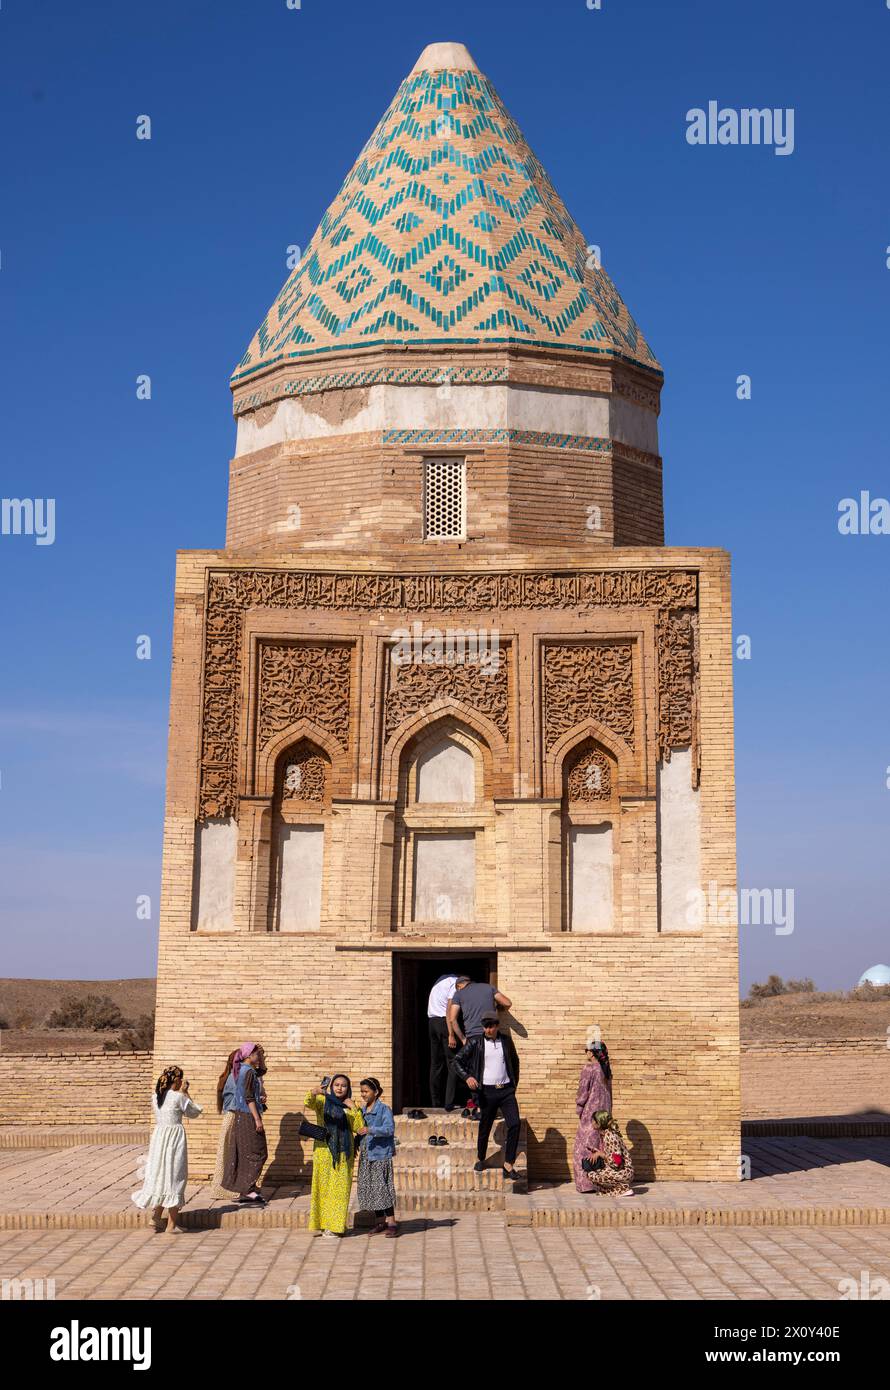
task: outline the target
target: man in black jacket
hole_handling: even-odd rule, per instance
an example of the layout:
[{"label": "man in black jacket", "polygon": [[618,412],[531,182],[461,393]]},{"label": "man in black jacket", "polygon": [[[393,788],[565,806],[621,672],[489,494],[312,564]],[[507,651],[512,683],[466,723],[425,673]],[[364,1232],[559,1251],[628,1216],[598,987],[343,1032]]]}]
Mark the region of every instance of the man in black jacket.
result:
[{"label": "man in black jacket", "polygon": [[481,1107],[475,1171],[484,1170],[488,1139],[498,1112],[502,1113],[506,1128],[504,1175],[509,1179],[515,1179],[517,1175],[514,1167],[520,1132],[520,1117],[515,1092],[519,1079],[519,1060],[511,1036],[499,1034],[497,1015],[489,1013],[482,1018],[483,1036],[470,1036],[453,1061],[454,1071],[478,1097]]}]

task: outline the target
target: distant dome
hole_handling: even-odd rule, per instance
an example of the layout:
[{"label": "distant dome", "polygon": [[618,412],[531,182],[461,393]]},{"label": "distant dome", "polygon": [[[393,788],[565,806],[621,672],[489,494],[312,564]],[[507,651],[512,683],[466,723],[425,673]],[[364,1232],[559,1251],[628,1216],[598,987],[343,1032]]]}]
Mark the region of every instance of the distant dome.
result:
[{"label": "distant dome", "polygon": [[877,964],[867,970],[858,981],[858,985],[869,984],[876,986],[885,985],[890,985],[890,966],[882,964]]}]

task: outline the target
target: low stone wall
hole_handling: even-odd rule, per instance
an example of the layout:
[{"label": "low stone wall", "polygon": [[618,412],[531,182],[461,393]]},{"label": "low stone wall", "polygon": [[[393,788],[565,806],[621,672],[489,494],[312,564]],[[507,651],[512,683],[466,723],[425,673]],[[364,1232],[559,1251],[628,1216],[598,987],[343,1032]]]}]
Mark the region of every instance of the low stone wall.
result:
[{"label": "low stone wall", "polygon": [[890,1112],[890,1050],[887,1037],[871,1039],[804,1039],[743,1041],[741,1064],[742,1119],[848,1116],[864,1113]]},{"label": "low stone wall", "polygon": [[0,1054],[0,1124],[37,1126],[144,1125],[151,1122],[150,1097],[155,1077],[152,1052],[113,1052],[95,1051],[82,1053]]},{"label": "low stone wall", "polygon": [[[840,1116],[879,1111],[890,1112],[890,1051],[884,1038],[867,1039],[750,1040],[741,1044],[742,1119]],[[0,1054],[0,1125],[144,1125],[150,1123],[150,1096],[155,1077],[154,1061],[150,1052],[122,1053],[91,1052],[87,1053]]]}]

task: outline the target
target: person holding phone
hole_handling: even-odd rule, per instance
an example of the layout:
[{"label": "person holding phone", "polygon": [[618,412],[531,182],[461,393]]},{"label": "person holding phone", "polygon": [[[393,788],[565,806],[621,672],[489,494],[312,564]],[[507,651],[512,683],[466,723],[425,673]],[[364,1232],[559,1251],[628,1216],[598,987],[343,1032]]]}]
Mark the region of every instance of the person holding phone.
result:
[{"label": "person holding phone", "polygon": [[305,1098],[305,1105],[314,1111],[318,1124],[324,1129],[325,1137],[315,1139],[313,1153],[313,1169],[310,1206],[309,1230],[322,1232],[326,1236],[341,1236],[345,1233],[352,1182],[355,1152],[354,1136],[368,1133],[361,1110],[351,1102],[352,1095],[350,1078],[341,1072],[330,1078],[324,1077],[320,1086],[310,1089]]},{"label": "person holding phone", "polygon": [[189,1085],[180,1066],[169,1066],[158,1078],[152,1100],[155,1125],[151,1136],[142,1190],[131,1195],[131,1199],[142,1211],[152,1206],[156,1232],[162,1232],[163,1209],[167,1208],[167,1233],[174,1233],[182,1229],[178,1220],[188,1178],[188,1153],[183,1118],[197,1118],[203,1111],[188,1096]]}]

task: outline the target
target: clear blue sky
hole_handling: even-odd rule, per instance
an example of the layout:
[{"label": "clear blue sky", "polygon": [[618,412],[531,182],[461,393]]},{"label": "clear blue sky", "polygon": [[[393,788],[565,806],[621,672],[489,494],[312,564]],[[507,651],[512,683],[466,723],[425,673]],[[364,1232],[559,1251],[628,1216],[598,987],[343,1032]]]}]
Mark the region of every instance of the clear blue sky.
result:
[{"label": "clear blue sky", "polygon": [[[449,3],[440,23],[419,3],[306,0],[297,12],[280,0],[134,4],[4,0],[0,16],[2,182],[0,287],[4,348],[0,495],[56,498],[56,544],[0,535],[3,676],[0,685],[0,975],[111,977],[154,973],[175,550],[223,545],[228,461],[235,442],[227,377],[286,276],[286,246],[304,244],[402,78],[428,41],[464,41],[503,97],[652,344],[667,373],[661,421],[668,543],[725,546],[734,556],[734,629],[752,637],[752,660],[735,662],[740,884],[795,890],[795,931],[786,937],[753,925],[740,931],[743,985],[773,970],[839,988],[890,954],[889,536],[839,536],[837,502],[862,490],[889,496],[888,401],[890,12],[881,0],[636,3]],[[782,158],[765,148],[689,146],[686,111],[715,99],[723,106],[795,109],[795,153]],[[151,374],[152,401],[136,400],[135,378]],[[153,920],[137,920],[136,895],[152,896]],[[152,117],[152,141],[136,141],[136,117]],[[752,376],[752,400],[736,399],[738,374]],[[138,635],[152,637],[152,660],[136,660]]]}]

